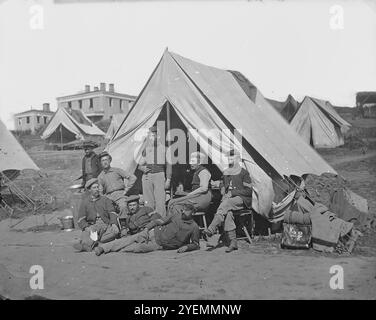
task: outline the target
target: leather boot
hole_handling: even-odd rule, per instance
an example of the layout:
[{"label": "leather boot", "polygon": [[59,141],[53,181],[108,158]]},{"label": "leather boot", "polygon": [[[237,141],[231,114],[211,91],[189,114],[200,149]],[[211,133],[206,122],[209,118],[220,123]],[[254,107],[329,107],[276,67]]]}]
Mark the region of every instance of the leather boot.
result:
[{"label": "leather boot", "polygon": [[204,235],[210,237],[215,234],[216,231],[218,227],[219,226],[221,225],[223,221],[222,216],[215,214],[213,219],[211,223],[207,229],[203,230]]},{"label": "leather boot", "polygon": [[92,251],[92,247],[84,243],[80,242],[79,243],[75,243],[73,246],[76,251],[77,249],[77,252],[90,252]]},{"label": "leather boot", "polygon": [[225,251],[227,253],[231,252],[235,250],[238,250],[237,243],[236,234],[236,230],[231,230],[233,231],[228,231],[227,234],[230,241],[230,245],[229,246]]},{"label": "leather boot", "polygon": [[94,249],[96,255],[99,256],[103,254],[104,253],[104,249],[102,247],[98,246],[97,245]]}]

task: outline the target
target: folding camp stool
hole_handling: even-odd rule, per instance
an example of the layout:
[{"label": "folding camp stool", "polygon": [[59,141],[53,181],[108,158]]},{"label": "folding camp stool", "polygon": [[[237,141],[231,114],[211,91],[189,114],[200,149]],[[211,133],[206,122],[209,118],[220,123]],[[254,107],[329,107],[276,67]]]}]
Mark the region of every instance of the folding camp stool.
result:
[{"label": "folding camp stool", "polygon": [[116,213],[115,213],[117,217],[116,216],[117,224],[117,225],[119,229],[119,238],[122,237],[122,231],[124,228],[121,222],[121,220],[124,220],[124,218],[120,218],[120,214]]},{"label": "folding camp stool", "polygon": [[207,229],[206,212],[200,211],[193,213],[193,216],[197,216],[201,217],[203,225],[203,227],[199,227],[199,228],[201,232],[206,229]]},{"label": "folding camp stool", "polygon": [[[254,220],[253,213],[254,213],[252,209],[242,209],[240,210],[233,211],[234,218],[236,222],[240,224],[239,226],[245,234],[247,236],[243,237],[238,237],[236,238],[240,240],[244,239],[248,240],[251,245],[254,232]],[[251,229],[247,228],[247,220],[248,220],[250,224],[250,228]]]}]

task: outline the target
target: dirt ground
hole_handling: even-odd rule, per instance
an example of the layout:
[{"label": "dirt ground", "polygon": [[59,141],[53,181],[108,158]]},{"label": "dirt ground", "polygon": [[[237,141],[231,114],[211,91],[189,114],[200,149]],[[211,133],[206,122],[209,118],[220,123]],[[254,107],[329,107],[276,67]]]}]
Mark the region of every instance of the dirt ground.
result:
[{"label": "dirt ground", "polygon": [[[201,250],[182,254],[171,251],[162,251],[146,254],[114,253],[99,257],[92,253],[75,253],[72,244],[79,238],[79,231],[66,232],[61,230],[53,230],[42,232],[18,232],[9,230],[9,219],[0,221],[0,295],[13,299],[22,299],[34,295],[52,299],[257,299],[376,299],[376,244],[375,230],[365,234],[351,256],[343,256],[323,254],[312,251],[302,251],[280,250],[278,241],[259,240],[251,245],[245,242],[240,242],[240,250],[227,255],[222,248],[212,251],[207,251],[205,242],[201,242]],[[35,178],[56,197],[55,209],[59,210],[69,206],[70,191],[66,188],[75,183],[74,179],[79,177],[82,151],[67,151],[57,152],[37,150],[31,150],[30,154],[47,176]],[[359,150],[339,149],[321,152],[323,156],[347,180],[353,191],[368,199],[372,213],[376,213],[376,154],[359,155]],[[44,289],[34,290],[30,289],[29,281],[32,275],[29,271],[32,265],[41,265],[44,271]],[[330,288],[329,283],[331,277],[330,268],[334,265],[340,265],[344,271],[344,290],[334,290]],[[36,224],[40,224],[40,218],[34,216]]]}]

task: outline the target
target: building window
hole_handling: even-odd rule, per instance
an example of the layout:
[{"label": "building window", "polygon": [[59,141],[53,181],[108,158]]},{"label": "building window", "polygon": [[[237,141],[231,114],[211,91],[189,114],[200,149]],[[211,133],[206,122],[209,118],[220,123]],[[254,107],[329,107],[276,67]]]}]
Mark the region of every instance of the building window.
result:
[{"label": "building window", "polygon": [[22,123],[21,119],[18,119],[18,125],[21,126],[22,124]]},{"label": "building window", "polygon": [[48,117],[44,116],[44,124],[47,124],[47,118]]},{"label": "building window", "polygon": [[93,98],[90,98],[90,103],[89,108],[92,109],[93,109]]},{"label": "building window", "polygon": [[78,100],[79,105],[79,109],[82,109],[82,100]]},{"label": "building window", "polygon": [[72,108],[72,104],[70,100],[68,103],[68,108],[71,109]]},{"label": "building window", "polygon": [[112,107],[113,105],[113,99],[111,98],[109,98],[109,106]]},{"label": "building window", "polygon": [[28,125],[30,122],[30,117],[28,117],[30,116],[26,117],[26,121]]},{"label": "building window", "polygon": [[37,122],[39,125],[40,121],[40,116],[37,116]]}]

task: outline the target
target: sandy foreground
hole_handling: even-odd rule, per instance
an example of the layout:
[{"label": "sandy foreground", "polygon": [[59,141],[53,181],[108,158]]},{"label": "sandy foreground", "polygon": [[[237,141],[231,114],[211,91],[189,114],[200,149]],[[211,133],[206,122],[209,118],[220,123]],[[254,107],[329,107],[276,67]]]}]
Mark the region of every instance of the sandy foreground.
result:
[{"label": "sandy foreground", "polygon": [[[246,299],[376,299],[376,266],[374,257],[330,257],[310,252],[304,253],[297,251],[282,251],[275,245],[261,241],[250,245],[245,242],[240,242],[240,250],[231,254],[225,253],[223,247],[213,251],[206,251],[206,244],[202,242],[200,251],[179,254],[174,251],[160,251],[147,254],[113,253],[98,257],[93,253],[75,253],[71,245],[78,239],[79,231],[67,232],[63,231],[41,232],[42,233],[8,231],[8,219],[0,223],[0,295],[13,299],[22,299],[34,295],[38,295],[52,299],[233,299],[237,300]],[[32,265],[41,265],[44,271],[44,290],[31,290],[29,283],[32,276],[29,272]],[[344,290],[331,290],[329,283],[331,277],[330,268],[334,265],[341,265],[344,271]]]},{"label": "sandy foreground", "polygon": [[[75,253],[71,245],[79,239],[80,231],[65,232],[60,230],[39,232],[9,231],[9,219],[0,221],[0,295],[12,299],[22,299],[36,295],[51,299],[231,299],[239,300],[244,299],[376,299],[376,242],[368,243],[351,256],[341,256],[317,253],[312,250],[308,251],[280,250],[278,241],[263,241],[255,242],[251,245],[244,241],[240,242],[240,250],[229,254],[224,252],[225,248],[207,252],[205,241],[201,243],[201,250],[180,254],[175,251],[161,251],[145,254],[114,253],[98,257],[93,253]],[[349,181],[352,190],[367,198],[372,212],[376,212],[376,158],[374,154],[360,158],[356,151],[339,156],[339,150],[325,154],[325,158]],[[79,175],[79,162],[82,156],[81,152],[54,153],[54,158],[49,154],[39,152],[31,155],[49,176],[46,187],[57,195],[62,196],[66,187]],[[30,289],[30,268],[34,265],[41,265],[44,271],[44,290],[34,290]],[[344,272],[344,290],[331,290],[329,283],[332,276],[329,269],[334,265],[340,265]],[[16,229],[24,230],[32,226],[44,224],[39,216],[33,216],[19,224]],[[54,223],[53,218],[47,218],[48,223]]]}]

